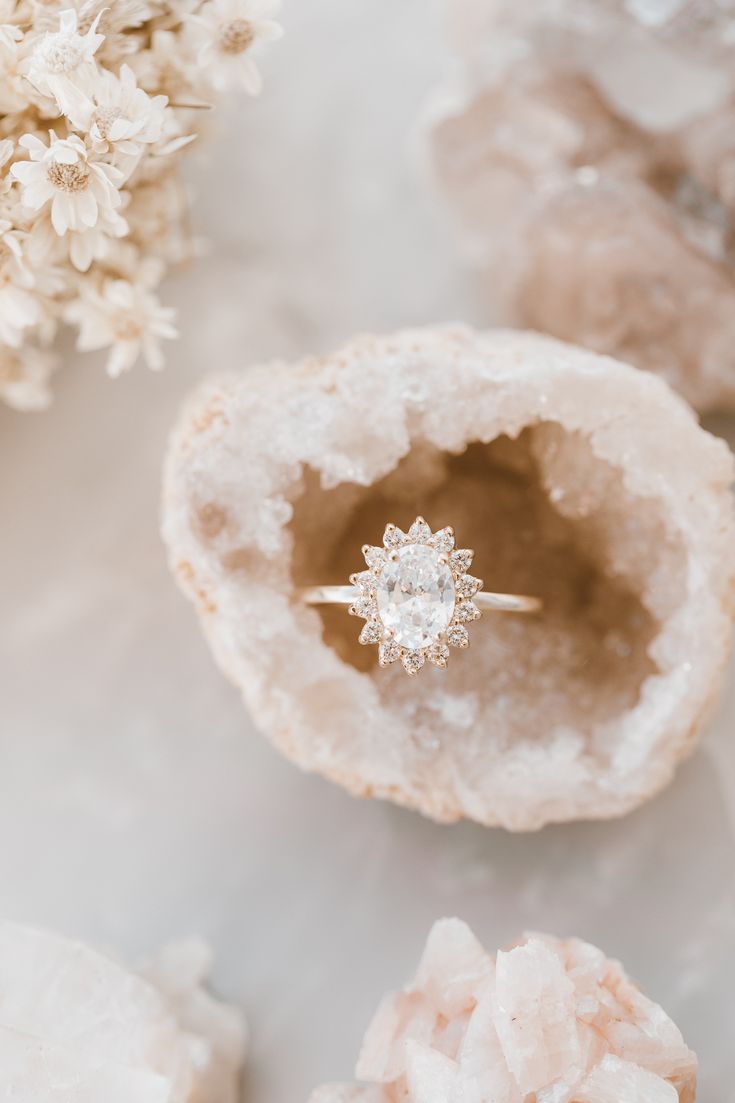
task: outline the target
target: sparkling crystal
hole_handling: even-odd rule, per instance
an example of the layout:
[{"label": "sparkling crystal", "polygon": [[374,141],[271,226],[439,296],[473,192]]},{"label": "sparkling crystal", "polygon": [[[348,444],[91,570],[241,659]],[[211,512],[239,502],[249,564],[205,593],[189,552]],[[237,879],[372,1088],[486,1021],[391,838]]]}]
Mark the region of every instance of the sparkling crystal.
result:
[{"label": "sparkling crystal", "polygon": [[454,572],[458,574],[463,573],[468,570],[472,563],[473,555],[473,551],[469,549],[460,549],[453,552],[450,557],[450,564]]},{"label": "sparkling crystal", "polygon": [[448,643],[452,646],[459,648],[466,648],[469,643],[469,635],[466,628],[461,625],[454,625],[448,629],[446,636]]},{"label": "sparkling crystal", "polygon": [[469,622],[478,619],[481,614],[477,606],[471,601],[465,601],[457,605],[455,612],[456,619],[460,622]]},{"label": "sparkling crystal", "polygon": [[429,526],[420,516],[410,527],[408,534],[409,539],[418,543],[426,543],[431,537],[431,530]]},{"label": "sparkling crystal", "polygon": [[456,585],[456,591],[458,596],[462,598],[467,598],[471,597],[482,587],[482,581],[469,575],[464,575],[457,580]]},{"label": "sparkling crystal", "polygon": [[349,608],[349,613],[353,615],[367,619],[373,617],[375,613],[375,603],[372,597],[361,597],[354,602]]},{"label": "sparkling crystal", "polygon": [[441,643],[437,643],[428,649],[427,655],[430,661],[435,665],[441,668],[446,667],[449,659],[449,649],[446,644]]},{"label": "sparkling crystal", "polygon": [[361,571],[350,576],[350,583],[358,588],[364,594],[370,594],[374,593],[375,587],[375,577],[371,571]]},{"label": "sparkling crystal", "polygon": [[375,569],[380,568],[385,562],[387,557],[385,549],[380,547],[366,545],[363,549],[363,554],[368,567]]},{"label": "sparkling crystal", "polygon": [[379,617],[399,645],[414,650],[431,646],[447,628],[452,619],[455,605],[455,584],[449,565],[441,562],[441,555],[436,549],[420,544],[406,546],[397,550],[395,557],[387,563],[378,580],[376,589]]},{"label": "sparkling crystal", "polygon": [[402,658],[402,663],[407,673],[411,675],[416,673],[425,665],[425,659],[423,654],[419,651],[405,652]]},{"label": "sparkling crystal", "polygon": [[442,552],[449,552],[454,546],[455,539],[452,527],[447,527],[435,533],[429,542],[431,546]]},{"label": "sparkling crystal", "polygon": [[405,543],[406,539],[406,534],[399,528],[392,524],[387,524],[383,539],[384,547],[388,549],[399,547]]},{"label": "sparkling crystal", "polygon": [[364,626],[359,637],[360,644],[374,644],[379,642],[382,638],[382,627],[379,621],[368,621]]},{"label": "sparkling crystal", "polygon": [[379,647],[379,662],[381,666],[387,666],[394,662],[401,657],[401,648],[393,641],[388,641]]}]

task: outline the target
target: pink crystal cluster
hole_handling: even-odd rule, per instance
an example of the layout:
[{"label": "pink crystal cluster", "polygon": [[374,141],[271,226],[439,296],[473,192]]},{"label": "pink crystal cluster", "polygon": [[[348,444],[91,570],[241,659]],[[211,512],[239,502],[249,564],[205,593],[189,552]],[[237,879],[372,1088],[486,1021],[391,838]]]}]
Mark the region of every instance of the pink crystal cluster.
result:
[{"label": "pink crystal cluster", "polygon": [[445,90],[433,127],[433,159],[441,186],[464,226],[470,249],[482,272],[482,292],[490,319],[538,329],[662,374],[700,410],[735,407],[735,116],[733,15],[731,5],[695,0],[461,0],[452,6],[451,32],[461,60],[459,81]]},{"label": "pink crystal cluster", "polygon": [[325,1085],[313,1093],[309,1103],[512,1103],[694,1103],[697,1060],[672,1020],[628,978],[620,965],[593,946],[576,939],[563,941],[546,935],[526,935],[512,949],[490,956],[463,922],[451,918],[434,924],[414,982],[402,991],[386,996],[367,1032],[356,1069],[359,1084]]}]

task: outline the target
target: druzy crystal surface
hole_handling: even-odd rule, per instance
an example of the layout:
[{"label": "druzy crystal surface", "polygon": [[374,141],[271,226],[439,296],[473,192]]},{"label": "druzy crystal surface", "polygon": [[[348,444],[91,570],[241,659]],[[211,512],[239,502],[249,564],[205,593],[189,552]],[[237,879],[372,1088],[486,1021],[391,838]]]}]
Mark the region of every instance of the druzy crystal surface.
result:
[{"label": "druzy crystal surface", "polygon": [[453,577],[446,558],[436,549],[423,545],[409,545],[395,551],[392,557],[383,569],[377,584],[377,600],[380,619],[399,645],[413,649],[420,649],[432,645],[448,627],[454,613],[455,589]]}]

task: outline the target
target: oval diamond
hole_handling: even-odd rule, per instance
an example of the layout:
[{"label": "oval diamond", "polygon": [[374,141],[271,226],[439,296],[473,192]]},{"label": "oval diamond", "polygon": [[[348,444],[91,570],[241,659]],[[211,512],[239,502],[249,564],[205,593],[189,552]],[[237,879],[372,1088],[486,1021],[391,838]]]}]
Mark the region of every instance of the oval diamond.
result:
[{"label": "oval diamond", "polygon": [[448,628],[453,616],[455,604],[455,583],[449,564],[441,561],[441,551],[425,545],[416,544],[405,546],[397,550],[384,566],[377,583],[376,592],[379,617],[385,628],[391,630],[396,643],[411,650],[418,650],[430,646]]}]

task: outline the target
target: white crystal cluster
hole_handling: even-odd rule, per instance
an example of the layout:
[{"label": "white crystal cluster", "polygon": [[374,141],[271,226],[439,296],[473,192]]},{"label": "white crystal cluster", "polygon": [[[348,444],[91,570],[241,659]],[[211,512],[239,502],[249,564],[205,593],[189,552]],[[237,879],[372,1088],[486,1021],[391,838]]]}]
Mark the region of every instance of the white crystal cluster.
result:
[{"label": "white crystal cluster", "polygon": [[110,958],[80,943],[28,927],[0,922],[0,1095],[14,1103],[237,1103],[246,1036],[243,1020],[237,1010],[215,1001],[203,988],[212,956],[203,944],[191,941],[170,946],[144,973],[132,972]]},{"label": "white crystal cluster", "polygon": [[[390,798],[443,821],[468,818],[517,830],[580,817],[608,817],[628,811],[665,785],[697,741],[719,684],[731,637],[735,572],[735,527],[730,489],[734,464],[726,445],[700,429],[690,409],[657,377],[549,339],[511,332],[480,334],[458,327],[358,339],[334,355],[293,365],[276,363],[206,383],[193,395],[171,440],[165,475],[163,527],[171,568],[198,610],[215,657],[240,689],[259,728],[293,761],[337,781],[355,794]],[[474,555],[472,567],[490,592],[538,595],[544,611],[532,617],[487,611],[472,629],[472,644],[441,670],[427,663],[419,678],[406,678],[399,662],[380,668],[375,648],[359,646],[354,620],[343,606],[307,607],[299,598],[299,588],[346,583],[362,548],[390,520],[406,529],[419,512],[434,529],[451,524]]]},{"label": "white crystal cluster", "polygon": [[309,1103],[695,1103],[697,1061],[673,1021],[627,977],[620,964],[585,942],[529,933],[510,950],[490,956],[465,924],[455,919],[437,922],[431,933],[414,982],[401,992],[386,996],[366,1034],[355,1074],[361,1084],[328,1084],[313,1092]]},{"label": "white crystal cluster", "polygon": [[254,58],[262,42],[278,37],[280,26],[270,18],[280,0],[115,0],[0,0],[0,399],[19,410],[42,409],[50,400],[50,378],[58,362],[51,348],[60,325],[75,328],[79,350],[109,349],[108,371],[115,376],[142,358],[153,370],[163,366],[162,342],[176,336],[174,310],[161,304],[156,290],[168,266],[194,255],[188,223],[189,201],[181,174],[181,151],[200,134],[216,92],[237,83],[256,93],[261,81]]},{"label": "white crystal cluster", "polygon": [[699,409],[735,408],[735,267],[732,248],[735,207],[735,42],[732,4],[710,0],[458,0],[447,8],[458,65],[454,76],[438,98],[432,120],[433,159],[440,184],[463,227],[471,255],[482,274],[480,290],[489,319],[536,329],[613,355],[664,376]]}]

